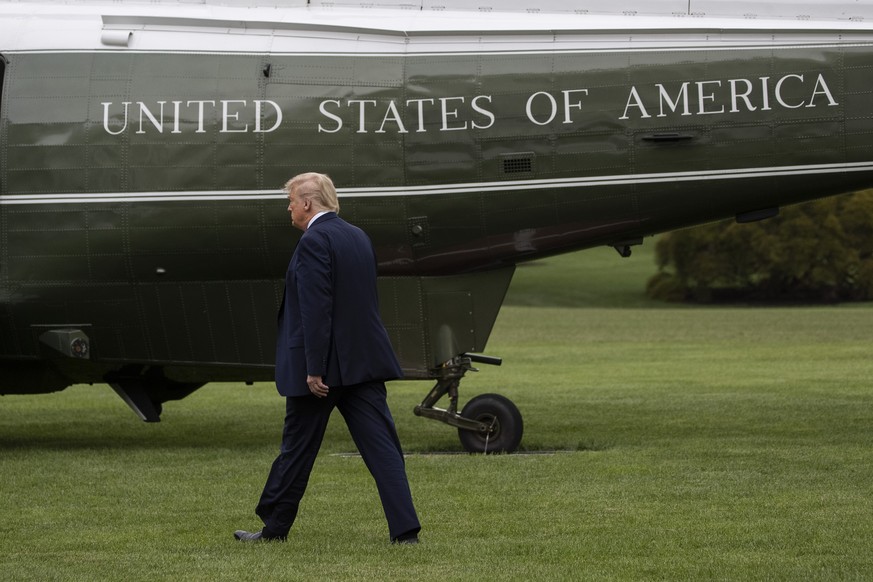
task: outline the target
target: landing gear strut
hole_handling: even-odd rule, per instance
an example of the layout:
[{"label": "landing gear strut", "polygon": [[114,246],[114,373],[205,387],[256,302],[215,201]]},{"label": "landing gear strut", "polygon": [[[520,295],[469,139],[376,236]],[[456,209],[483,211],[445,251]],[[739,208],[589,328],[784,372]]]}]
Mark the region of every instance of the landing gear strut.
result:
[{"label": "landing gear strut", "polygon": [[[509,399],[497,394],[484,394],[471,399],[463,409],[461,413],[457,412],[459,382],[467,371],[477,371],[472,362],[499,365],[503,362],[500,358],[473,354],[462,354],[445,363],[437,372],[437,383],[421,403],[413,409],[416,415],[437,420],[458,428],[459,438],[465,450],[472,453],[510,453],[515,451],[520,444],[523,432],[523,422],[519,410]],[[445,394],[449,395],[450,402],[447,409],[434,408],[434,404]]]},{"label": "landing gear strut", "polygon": [[129,365],[118,371],[108,374],[105,379],[114,390],[144,422],[159,422],[163,403],[172,400],[182,399],[201,387],[203,383],[187,383],[174,381],[166,378],[160,368],[147,368],[143,366]]}]

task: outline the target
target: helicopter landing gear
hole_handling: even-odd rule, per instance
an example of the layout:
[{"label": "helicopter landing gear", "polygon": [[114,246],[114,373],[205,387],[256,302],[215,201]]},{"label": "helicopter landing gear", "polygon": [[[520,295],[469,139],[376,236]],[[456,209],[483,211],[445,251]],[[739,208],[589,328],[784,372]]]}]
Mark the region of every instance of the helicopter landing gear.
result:
[{"label": "helicopter landing gear", "polygon": [[118,371],[107,374],[105,380],[134,412],[145,422],[159,422],[164,402],[182,399],[204,385],[203,383],[189,383],[174,381],[166,378],[160,368],[147,368],[143,366],[129,365]]},{"label": "helicopter landing gear", "polygon": [[[474,354],[462,354],[447,362],[437,370],[437,383],[421,403],[413,409],[416,415],[437,420],[458,428],[459,438],[464,449],[471,453],[510,453],[515,451],[520,444],[523,432],[523,419],[518,409],[509,399],[497,394],[484,394],[473,398],[464,407],[460,414],[457,410],[459,380],[469,371],[477,371],[472,362],[496,365],[503,363],[500,358]],[[447,409],[434,408],[434,404],[445,394],[449,395],[450,402]]]}]

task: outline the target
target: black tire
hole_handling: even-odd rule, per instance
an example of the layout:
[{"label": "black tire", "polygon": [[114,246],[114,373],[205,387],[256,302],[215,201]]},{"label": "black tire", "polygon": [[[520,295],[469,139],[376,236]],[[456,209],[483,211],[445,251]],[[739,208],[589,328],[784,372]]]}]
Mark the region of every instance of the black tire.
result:
[{"label": "black tire", "polygon": [[523,433],[523,420],[520,412],[513,402],[505,397],[497,394],[483,394],[473,398],[464,407],[460,415],[466,418],[486,423],[492,427],[491,432],[483,433],[479,431],[458,428],[459,438],[464,449],[471,453],[511,453],[517,449],[521,441]]}]

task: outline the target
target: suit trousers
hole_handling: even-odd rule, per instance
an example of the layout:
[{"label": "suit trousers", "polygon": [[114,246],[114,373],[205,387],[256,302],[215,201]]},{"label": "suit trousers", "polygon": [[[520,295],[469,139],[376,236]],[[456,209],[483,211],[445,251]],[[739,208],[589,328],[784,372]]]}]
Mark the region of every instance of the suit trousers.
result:
[{"label": "suit trousers", "polygon": [[383,382],[369,382],[352,386],[331,387],[328,396],[319,398],[312,395],[286,398],[286,414],[280,453],[272,466],[256,511],[264,523],[264,535],[286,537],[294,521],[325,433],[329,418],[334,408],[339,410],[364,461],[375,481],[389,528],[389,536],[393,540],[402,535],[420,531],[420,525],[414,508],[405,468],[405,462],[393,419],[387,404],[386,389]]}]

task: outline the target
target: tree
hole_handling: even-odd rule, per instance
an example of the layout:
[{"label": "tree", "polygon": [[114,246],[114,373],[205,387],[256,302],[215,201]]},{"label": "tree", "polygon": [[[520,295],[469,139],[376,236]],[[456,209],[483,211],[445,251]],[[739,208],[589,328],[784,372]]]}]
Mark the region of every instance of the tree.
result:
[{"label": "tree", "polygon": [[657,274],[648,281],[647,293],[654,298],[670,301],[716,302],[721,301],[781,302],[820,302],[861,301],[873,299],[873,189],[857,193],[786,208],[774,219],[745,225],[727,221],[670,233],[661,237],[656,246]]}]

